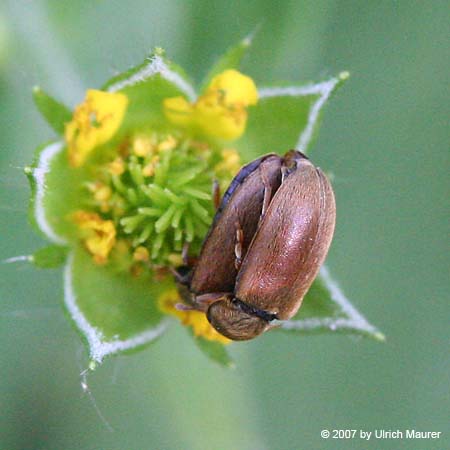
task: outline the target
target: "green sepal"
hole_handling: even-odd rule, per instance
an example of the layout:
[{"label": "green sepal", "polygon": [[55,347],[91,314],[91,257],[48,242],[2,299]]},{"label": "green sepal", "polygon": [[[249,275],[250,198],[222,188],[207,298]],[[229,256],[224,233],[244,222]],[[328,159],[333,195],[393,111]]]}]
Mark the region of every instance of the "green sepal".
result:
[{"label": "green sepal", "polygon": [[89,180],[89,165],[78,168],[73,168],[68,165],[66,147],[62,141],[55,141],[42,145],[36,149],[34,161],[30,167],[25,168],[25,173],[29,179],[32,192],[31,196],[29,213],[30,221],[47,239],[59,245],[65,245],[74,235],[74,225],[71,219],[71,215],[76,209],[84,209],[88,191],[83,187],[83,180]]},{"label": "green sepal", "polygon": [[43,117],[54,131],[60,135],[64,134],[65,123],[69,122],[72,118],[72,113],[70,109],[49,95],[39,87],[35,86],[33,89],[33,99],[38,109]]},{"label": "green sepal", "polygon": [[121,130],[126,133],[130,128],[137,131],[141,129],[165,129],[169,126],[163,112],[163,99],[180,96],[186,97],[191,101],[195,98],[195,93],[190,82],[182,69],[165,58],[161,49],[156,49],[143,63],[109,80],[101,89],[110,92],[122,92],[129,98],[129,104]]},{"label": "green sepal", "polygon": [[64,285],[65,301],[68,312],[82,334],[88,342],[91,358],[99,362],[107,355],[120,352],[136,350],[145,346],[161,335],[165,328],[164,321],[165,316],[159,309],[157,305],[157,298],[168,289],[173,289],[173,282],[170,277],[155,282],[151,273],[145,271],[137,277],[128,272],[118,271],[110,264],[101,265],[95,264],[91,256],[82,246],[77,246],[70,254],[64,272]]},{"label": "green sepal", "polygon": [[320,274],[314,281],[306,295],[298,312],[291,320],[304,319],[314,317],[344,317],[338,304],[332,300],[331,293]]},{"label": "green sepal", "polygon": [[45,269],[50,268],[56,268],[62,266],[65,262],[67,257],[68,251],[67,247],[60,246],[56,245],[50,245],[37,250],[31,257],[31,261],[36,267]]},{"label": "green sepal", "polygon": [[239,69],[242,60],[247,51],[251,45],[252,41],[253,34],[243,39],[236,45],[228,49],[225,54],[218,59],[214,64],[204,79],[201,84],[200,92],[203,92],[204,90],[215,76],[228,69]]},{"label": "green sepal", "polygon": [[195,343],[205,356],[222,366],[229,368],[233,368],[235,365],[226,348],[223,344],[217,341],[212,341],[204,338],[200,336],[194,336],[191,329],[189,330]]},{"label": "green sepal", "polygon": [[296,315],[288,321],[282,323],[276,330],[291,333],[311,334],[324,333],[334,333],[353,334],[367,336],[379,341],[384,341],[385,337],[379,330],[368,322],[356,309],[345,296],[339,286],[331,277],[326,267],[322,267],[320,274],[313,283],[303,301],[302,305]]},{"label": "green sepal", "polygon": [[337,89],[348,76],[348,72],[344,72],[337,77],[314,85],[266,88],[260,88],[258,92],[260,97],[258,103],[248,109],[248,122],[244,135],[233,144],[239,151],[245,161],[253,160],[262,154],[273,152],[282,154],[291,149],[297,149],[306,153],[317,131],[321,111],[332,93]]}]

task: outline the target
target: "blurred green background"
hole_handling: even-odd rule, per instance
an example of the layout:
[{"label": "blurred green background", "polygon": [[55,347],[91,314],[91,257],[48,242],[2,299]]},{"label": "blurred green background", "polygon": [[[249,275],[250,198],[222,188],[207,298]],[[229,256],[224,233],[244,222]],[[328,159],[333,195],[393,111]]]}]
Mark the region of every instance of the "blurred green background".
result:
[{"label": "blurred green background", "polygon": [[[186,330],[174,325],[164,337],[141,353],[110,359],[88,379],[98,406],[115,431],[108,430],[80,385],[80,371],[86,367],[86,352],[62,308],[61,271],[39,271],[23,263],[1,265],[0,339],[2,347],[0,367],[0,449],[245,449],[450,448],[449,391],[448,226],[448,71],[449,4],[445,1],[205,1],[83,1],[3,0],[0,5],[0,113],[1,213],[0,259],[27,254],[45,244],[27,225],[28,186],[21,169],[30,162],[36,145],[54,136],[35,110],[31,97],[31,86],[38,84],[71,106],[80,101],[86,88],[99,86],[111,75],[141,61],[153,46],[161,46],[198,81],[223,50],[262,25],[243,67],[260,85],[281,80],[300,82],[322,79],[348,69],[353,77],[329,103],[312,154],[315,163],[334,172],[338,209],[337,231],[327,263],[355,305],[388,336],[386,344],[336,335],[294,337],[271,332],[252,342],[235,344],[230,348],[238,368],[225,370],[206,359],[189,339]],[[412,429],[445,432],[440,441],[378,440],[321,440],[321,429]]]}]

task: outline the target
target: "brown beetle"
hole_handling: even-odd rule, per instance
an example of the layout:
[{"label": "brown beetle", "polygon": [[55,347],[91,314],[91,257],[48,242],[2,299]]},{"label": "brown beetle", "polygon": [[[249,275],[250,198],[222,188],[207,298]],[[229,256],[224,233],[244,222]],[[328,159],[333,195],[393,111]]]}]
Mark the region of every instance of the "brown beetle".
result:
[{"label": "brown beetle", "polygon": [[[261,166],[264,161],[273,170],[272,177],[259,184],[259,202],[246,206],[243,200],[237,204],[239,211],[234,210],[235,193],[227,202],[224,210],[214,222],[201,252],[198,266],[194,270],[190,286],[192,307],[205,311],[209,321],[218,332],[233,340],[249,340],[272,327],[271,321],[275,319],[287,320],[297,312],[305,295],[317,274],[330,246],[335,224],[335,203],[333,191],[327,177],[298,151],[289,151],[282,160],[273,155],[258,160]],[[227,209],[239,216],[249,214],[248,226],[237,233],[232,221],[225,221]],[[229,240],[243,235],[242,255],[232,251],[233,247]],[[247,176],[240,185],[242,199],[247,198],[246,189],[253,186]],[[232,270],[230,260],[240,256],[243,262]],[[214,266],[220,268],[217,280],[214,271],[207,271]],[[209,281],[197,284],[200,279]],[[221,240],[226,244],[220,248]],[[201,276],[196,274],[205,271]]]}]

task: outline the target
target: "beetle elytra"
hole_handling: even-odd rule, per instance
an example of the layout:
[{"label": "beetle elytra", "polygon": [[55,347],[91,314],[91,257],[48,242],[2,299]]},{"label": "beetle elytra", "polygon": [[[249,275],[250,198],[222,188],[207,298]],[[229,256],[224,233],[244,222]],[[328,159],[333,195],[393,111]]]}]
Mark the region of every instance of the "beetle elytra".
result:
[{"label": "beetle elytra", "polygon": [[194,308],[204,311],[209,321],[218,332],[233,340],[249,340],[271,328],[273,319],[286,320],[296,314],[306,293],[316,276],[327,254],[333,236],[336,212],[334,194],[330,183],[321,170],[317,168],[300,152],[291,150],[282,158],[275,155],[268,155],[258,159],[241,169],[225,194],[210,230],[204,242],[197,265],[193,269],[182,298]]}]

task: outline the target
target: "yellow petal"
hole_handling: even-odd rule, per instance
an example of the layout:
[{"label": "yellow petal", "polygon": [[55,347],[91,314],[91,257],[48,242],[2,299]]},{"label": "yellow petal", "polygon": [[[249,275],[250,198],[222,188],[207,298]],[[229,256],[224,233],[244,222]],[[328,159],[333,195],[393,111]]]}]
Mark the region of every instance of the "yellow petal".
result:
[{"label": "yellow petal", "polygon": [[256,86],[251,78],[235,70],[230,69],[214,77],[211,82],[207,90],[207,93],[213,92],[215,93],[219,92],[223,94],[223,102],[225,106],[233,106],[240,105],[244,106],[255,105],[258,100],[258,94]]},{"label": "yellow petal", "polygon": [[234,140],[241,136],[245,130],[247,119],[247,112],[245,108],[241,107],[233,109],[219,105],[215,105],[199,102],[196,108],[194,122],[199,129],[204,133],[210,136],[226,140]]},{"label": "yellow petal", "polygon": [[123,93],[111,93],[95,90],[88,90],[84,101],[79,105],[75,109],[72,121],[67,123],[65,127],[65,137],[68,147],[69,162],[74,167],[78,167],[82,165],[93,149],[105,143],[112,138],[122,123],[128,103],[128,99]]},{"label": "yellow petal", "polygon": [[166,117],[173,123],[177,125],[190,128],[195,131],[214,137],[227,140],[232,140],[241,136],[245,130],[247,119],[247,107],[256,104],[258,100],[258,95],[256,87],[252,79],[235,70],[227,70],[212,79],[210,84],[202,96],[194,103],[190,104],[182,97],[177,97],[166,99],[163,104]]},{"label": "yellow petal", "polygon": [[168,98],[163,101],[164,112],[167,118],[174,124],[183,126],[187,125],[191,122],[193,109],[192,105],[188,103],[186,99],[180,96],[181,97],[176,97]]}]

